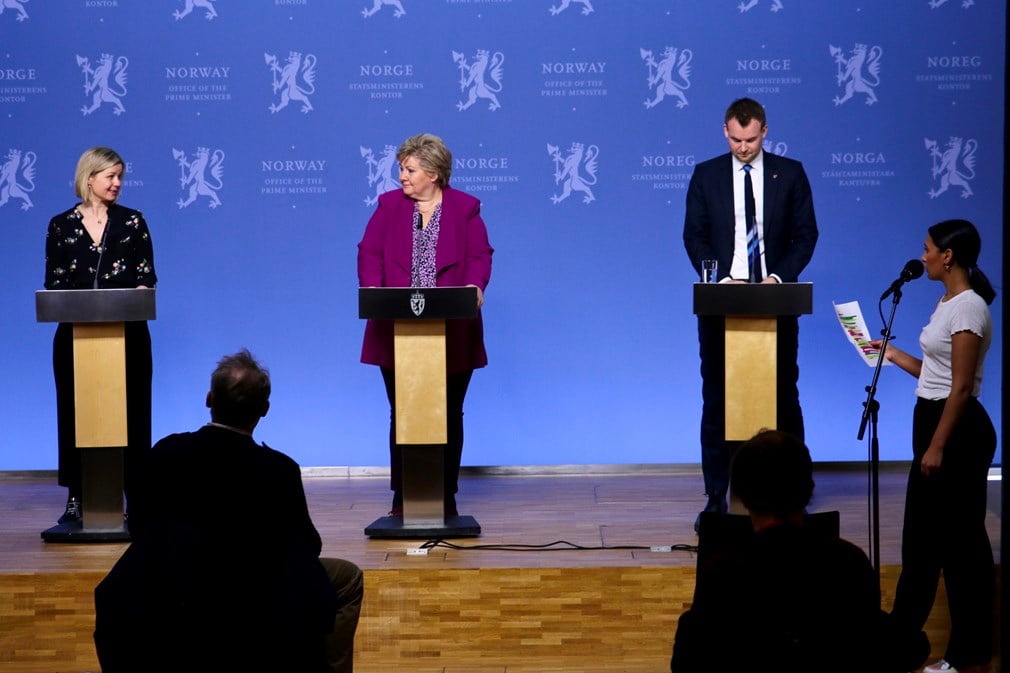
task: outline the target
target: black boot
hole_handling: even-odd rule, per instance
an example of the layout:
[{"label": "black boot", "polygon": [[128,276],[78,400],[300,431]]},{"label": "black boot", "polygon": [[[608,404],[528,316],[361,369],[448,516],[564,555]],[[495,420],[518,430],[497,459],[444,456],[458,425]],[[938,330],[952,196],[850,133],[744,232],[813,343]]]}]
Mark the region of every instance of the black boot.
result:
[{"label": "black boot", "polygon": [[81,500],[76,496],[69,496],[66,504],[65,511],[58,519],[58,524],[65,524],[82,521],[82,509]]}]

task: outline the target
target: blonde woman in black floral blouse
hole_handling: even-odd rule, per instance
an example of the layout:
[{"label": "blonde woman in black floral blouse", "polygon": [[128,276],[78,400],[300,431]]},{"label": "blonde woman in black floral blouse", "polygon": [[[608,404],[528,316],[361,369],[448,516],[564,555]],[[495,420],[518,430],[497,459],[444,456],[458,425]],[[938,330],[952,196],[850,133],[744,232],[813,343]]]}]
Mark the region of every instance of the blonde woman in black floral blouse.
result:
[{"label": "blonde woman in black floral blouse", "polygon": [[[46,237],[45,288],[51,290],[153,287],[156,283],[152,244],[147,225],[141,213],[116,203],[122,186],[125,163],[118,153],[106,147],[93,147],[84,152],[78,162],[74,185],[80,203],[51,219]],[[124,453],[125,489],[129,499],[130,484],[151,441],[151,391],[152,365],[150,336],[146,321],[125,323],[128,446]],[[60,323],[56,331],[53,347],[53,363],[57,394],[59,469],[58,483],[68,489],[66,509],[58,522],[70,523],[81,519],[81,462],[75,439],[72,324]]]}]

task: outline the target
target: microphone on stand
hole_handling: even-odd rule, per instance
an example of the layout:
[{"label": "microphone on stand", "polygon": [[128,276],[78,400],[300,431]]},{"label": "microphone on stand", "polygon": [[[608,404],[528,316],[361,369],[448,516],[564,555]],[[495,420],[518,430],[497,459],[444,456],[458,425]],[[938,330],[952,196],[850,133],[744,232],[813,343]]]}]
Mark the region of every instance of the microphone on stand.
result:
[{"label": "microphone on stand", "polygon": [[924,268],[922,261],[917,259],[912,259],[907,262],[902,270],[900,275],[881,296],[880,300],[882,301],[892,294],[900,289],[905,283],[923,276]]},{"label": "microphone on stand", "polygon": [[106,245],[105,245],[109,227],[108,216],[106,217],[106,223],[99,245],[100,245],[99,256],[96,266],[94,282],[93,283],[93,289],[98,289],[100,272],[100,268]]}]

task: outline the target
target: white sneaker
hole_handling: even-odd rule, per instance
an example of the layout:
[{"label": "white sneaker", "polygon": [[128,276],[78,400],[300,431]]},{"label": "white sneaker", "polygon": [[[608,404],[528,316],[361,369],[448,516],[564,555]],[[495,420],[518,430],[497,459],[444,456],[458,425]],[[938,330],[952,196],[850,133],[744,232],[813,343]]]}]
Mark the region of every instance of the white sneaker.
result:
[{"label": "white sneaker", "polygon": [[924,668],[922,673],[990,673],[992,667],[988,664],[965,667],[961,669],[956,668],[944,659],[940,659],[939,661]]}]

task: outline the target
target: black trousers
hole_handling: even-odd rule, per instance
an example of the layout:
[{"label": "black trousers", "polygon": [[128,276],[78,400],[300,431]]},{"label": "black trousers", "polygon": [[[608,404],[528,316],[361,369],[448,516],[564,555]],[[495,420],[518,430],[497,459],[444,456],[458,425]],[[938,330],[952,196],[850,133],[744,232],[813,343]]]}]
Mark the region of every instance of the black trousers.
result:
[{"label": "black trousers", "polygon": [[[127,401],[127,446],[124,450],[124,489],[129,499],[131,485],[138,482],[145,458],[151,446],[152,362],[150,333],[146,322],[125,322],[126,397]],[[56,390],[58,449],[58,483],[68,488],[70,496],[81,497],[81,454],[76,444],[75,401],[73,351],[73,324],[59,323],[53,340],[53,367]]]},{"label": "black trousers", "polygon": [[[467,370],[459,373],[447,375],[446,385],[447,425],[447,443],[444,448],[443,471],[446,510],[455,509],[454,495],[458,490],[458,481],[463,443],[463,403],[474,370]],[[393,369],[382,367],[381,370],[390,407],[390,431],[389,438],[390,460],[390,487],[394,492],[393,507],[402,506],[402,446],[396,443],[395,375]]]},{"label": "black trousers", "polygon": [[[186,584],[177,584],[180,578],[136,551],[132,545],[95,589],[95,621],[94,642],[103,673],[172,673],[183,670],[193,673],[231,671],[247,673],[353,673],[353,644],[363,596],[363,573],[353,562],[334,558],[320,558],[321,569],[327,576],[332,595],[317,590],[306,594],[302,584],[284,580],[282,567],[271,566],[268,572],[258,569],[241,587],[227,587],[238,591],[236,603]],[[241,554],[235,554],[236,574],[250,572],[249,564]],[[278,603],[278,589],[285,600]],[[223,559],[207,559],[220,564]]]},{"label": "black trousers", "polygon": [[994,577],[994,562],[990,542],[985,528],[987,475],[996,447],[996,433],[987,412],[975,398],[971,398],[945,448],[939,474],[927,477],[921,473],[921,460],[931,440],[943,410],[945,400],[918,400],[913,415],[913,459],[908,478],[902,536],[902,569],[897,586],[892,614],[901,625],[914,631],[924,627],[933,605],[942,571],[950,610],[951,631],[945,659],[957,668],[988,663],[992,658]]},{"label": "black trousers", "polygon": [[[711,499],[722,500],[727,495],[732,447],[725,439],[725,320],[720,316],[698,316],[698,322],[703,404],[701,430],[702,465],[706,495]],[[799,373],[797,362],[798,344],[798,318],[793,315],[778,318],[777,331],[777,429],[804,439],[804,428],[797,384]]]}]

